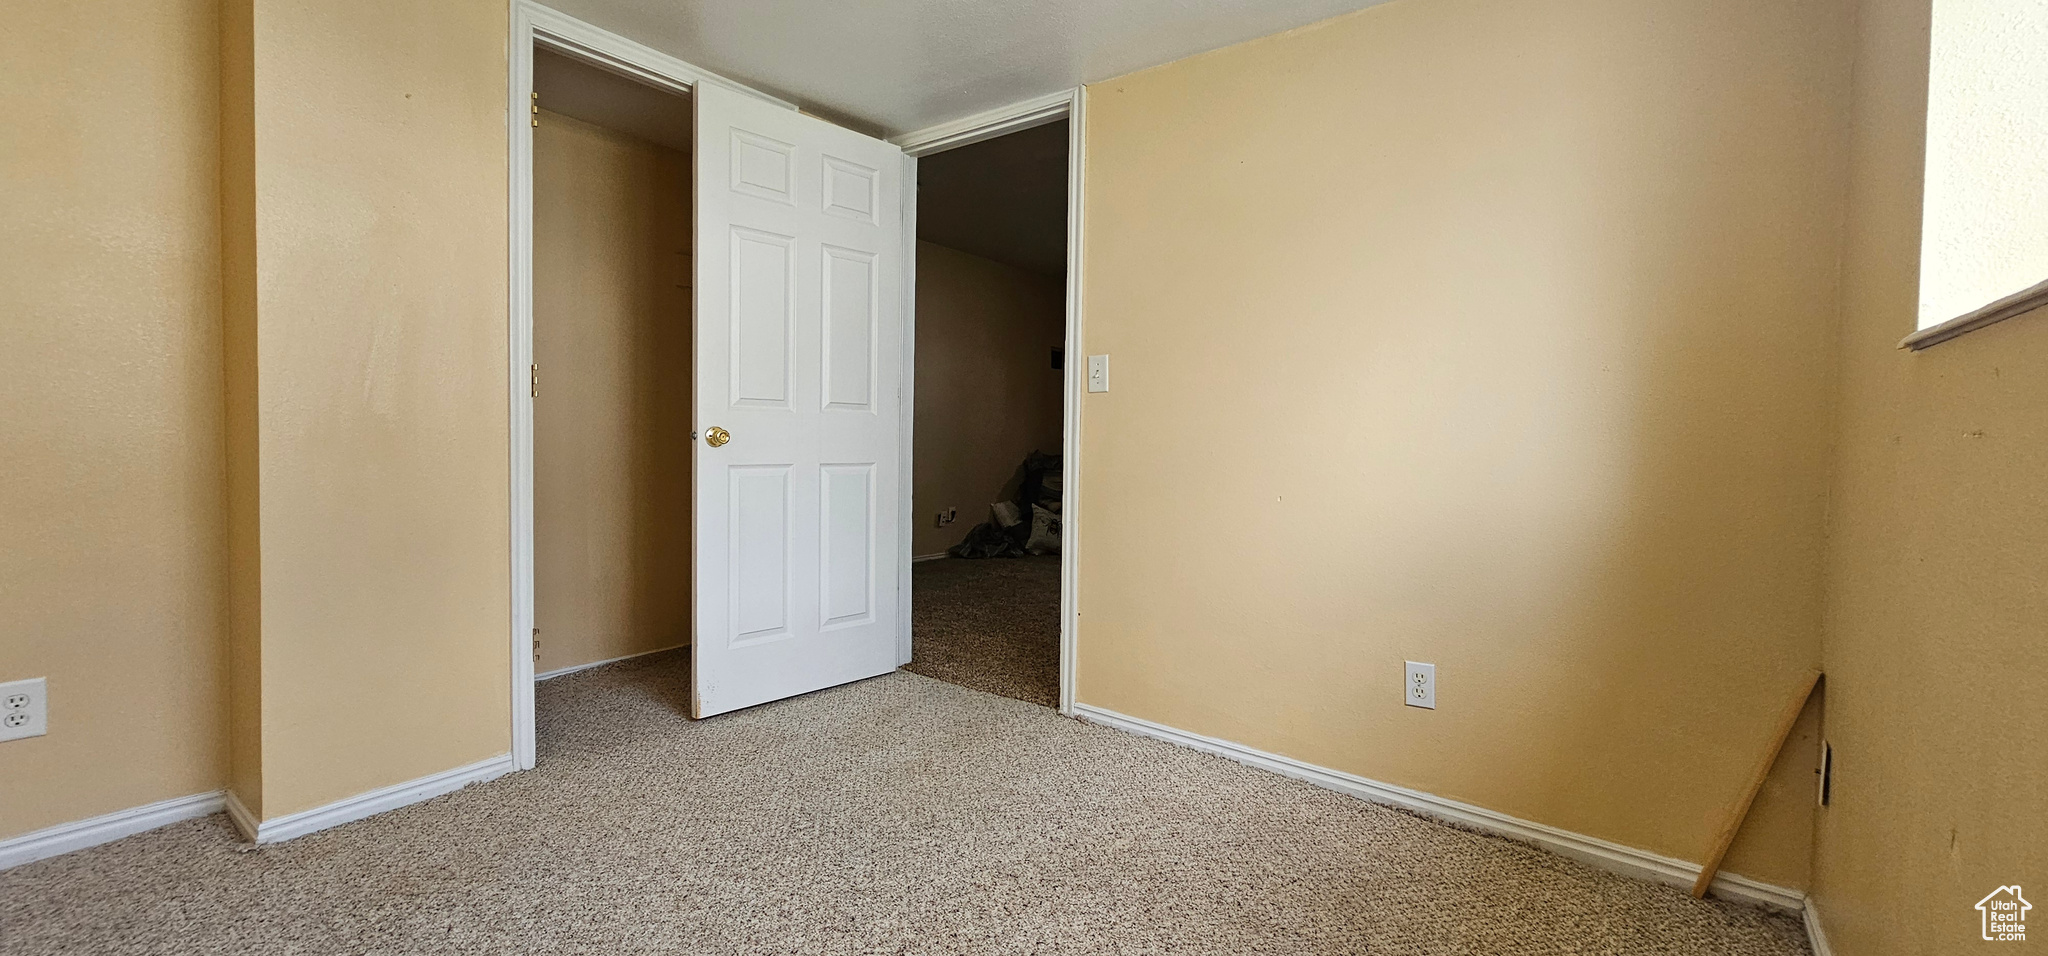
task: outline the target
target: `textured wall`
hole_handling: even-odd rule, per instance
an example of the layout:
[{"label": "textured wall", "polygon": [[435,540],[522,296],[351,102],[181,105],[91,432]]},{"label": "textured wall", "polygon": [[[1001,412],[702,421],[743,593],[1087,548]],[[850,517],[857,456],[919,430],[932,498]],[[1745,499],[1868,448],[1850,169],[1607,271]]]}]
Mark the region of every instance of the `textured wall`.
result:
[{"label": "textured wall", "polygon": [[[1822,553],[1852,7],[1844,0],[1410,0],[1090,86],[1087,115],[1086,351],[1114,356],[1113,391],[1085,398],[1078,694],[1084,702],[1694,861],[1767,742],[1784,699],[1819,660]],[[1728,865],[1738,873],[1797,888],[1807,882],[1812,810],[1812,733],[1805,729],[1776,771]],[[1437,663],[1440,710],[1402,706],[1402,660]]]},{"label": "textured wall", "polygon": [[[229,461],[245,460],[257,527],[235,533],[236,564],[256,560],[255,595],[236,594],[235,659],[257,671],[257,688],[236,685],[243,715],[250,692],[260,692],[260,795],[237,773],[237,793],[267,820],[509,751],[510,619],[507,319],[506,7],[490,0],[380,0],[341,7],[251,0],[252,246],[225,256],[251,259],[254,285],[245,347],[229,348],[229,379],[249,386]],[[253,733],[237,716],[238,738]]]},{"label": "textured wall", "polygon": [[2048,875],[2048,665],[2048,495],[2048,311],[2018,317],[1914,353],[1893,346],[1915,326],[1930,6],[1927,0],[1865,0],[1860,23],[1850,210],[1844,272],[1841,421],[1832,507],[1825,662],[1828,673],[1827,730],[1836,753],[1832,805],[1818,816],[1815,896],[1836,952],[1864,955],[1978,952],[1980,923],[1973,904],[2000,885],[2022,883],[2035,904],[2036,943],[2044,903],[2037,888]]},{"label": "textured wall", "polygon": [[[1061,453],[1063,373],[1050,367],[1050,350],[1064,342],[1064,281],[927,242],[919,242],[916,299],[916,404],[914,432],[912,554],[937,554],[960,542],[969,529],[988,518],[988,504],[997,500],[1025,457],[1033,451]],[[948,507],[960,510],[953,525],[937,526],[935,514]]]},{"label": "textured wall", "polygon": [[545,112],[534,137],[534,342],[543,385],[535,404],[535,609],[543,671],[687,644],[691,625],[692,387],[690,155],[558,114]]},{"label": "textured wall", "polygon": [[252,814],[262,815],[261,529],[258,433],[256,203],[254,8],[252,0],[226,0],[218,5],[221,17],[220,126],[221,303],[224,430],[226,576],[227,611],[223,638],[227,667],[228,742],[230,769],[228,787]]},{"label": "textured wall", "polygon": [[0,680],[48,677],[49,735],[0,745],[0,838],[79,818],[218,788],[224,783],[223,556],[217,158],[218,20],[212,2],[87,1],[11,7],[0,40],[0,75],[11,94],[7,133],[0,140],[0,313],[6,344],[0,351],[0,520],[7,541],[0,553]]}]

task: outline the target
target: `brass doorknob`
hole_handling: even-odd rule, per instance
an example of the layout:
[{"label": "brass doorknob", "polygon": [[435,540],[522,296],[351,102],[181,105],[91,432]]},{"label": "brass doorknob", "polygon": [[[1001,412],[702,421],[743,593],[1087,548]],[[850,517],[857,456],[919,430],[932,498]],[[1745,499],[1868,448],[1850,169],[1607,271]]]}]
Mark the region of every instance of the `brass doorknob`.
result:
[{"label": "brass doorknob", "polygon": [[722,427],[712,426],[706,433],[705,439],[708,445],[715,448],[727,444],[731,438],[730,433]]}]

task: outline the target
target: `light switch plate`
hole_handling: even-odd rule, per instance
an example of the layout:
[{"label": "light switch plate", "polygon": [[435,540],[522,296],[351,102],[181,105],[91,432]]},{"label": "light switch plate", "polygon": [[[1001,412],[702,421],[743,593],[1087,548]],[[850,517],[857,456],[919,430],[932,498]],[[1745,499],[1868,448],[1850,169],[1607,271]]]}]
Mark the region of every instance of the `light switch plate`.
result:
[{"label": "light switch plate", "polygon": [[0,684],[0,741],[42,736],[47,732],[47,692],[45,678],[37,678]]},{"label": "light switch plate", "polygon": [[1107,392],[1109,388],[1108,381],[1108,370],[1109,356],[1105,354],[1088,356],[1088,368],[1087,391],[1093,393]]},{"label": "light switch plate", "polygon": [[1434,664],[1408,661],[1405,667],[1405,703],[1409,706],[1434,710],[1436,706],[1435,682],[1436,669]]}]

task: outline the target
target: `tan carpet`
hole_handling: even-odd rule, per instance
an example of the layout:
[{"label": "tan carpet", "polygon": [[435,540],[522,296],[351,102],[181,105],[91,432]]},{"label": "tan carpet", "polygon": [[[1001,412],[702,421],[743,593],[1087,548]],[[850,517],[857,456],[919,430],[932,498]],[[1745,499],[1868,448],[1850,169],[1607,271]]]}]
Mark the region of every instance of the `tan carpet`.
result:
[{"label": "tan carpet", "polygon": [[906,670],[974,689],[1047,706],[1058,706],[1059,582],[1060,559],[1055,555],[1015,558],[934,560],[913,565],[913,659]]},{"label": "tan carpet", "polygon": [[984,953],[1797,954],[1805,951],[1797,920],[1610,875],[1523,846],[1443,826],[1212,757],[1060,717],[1055,711],[902,673],[693,724],[682,718],[684,659],[671,653],[543,683],[540,768],[365,821],[258,850],[238,843],[224,817],[198,820],[0,874],[0,951],[9,954],[639,954]]}]

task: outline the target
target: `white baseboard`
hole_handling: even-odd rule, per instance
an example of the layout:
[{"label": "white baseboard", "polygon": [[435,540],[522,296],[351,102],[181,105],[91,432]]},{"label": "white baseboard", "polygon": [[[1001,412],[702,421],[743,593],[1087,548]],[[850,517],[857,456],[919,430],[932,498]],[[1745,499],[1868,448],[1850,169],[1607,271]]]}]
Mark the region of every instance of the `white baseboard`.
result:
[{"label": "white baseboard", "polygon": [[949,552],[939,552],[937,553],[915,556],[912,559],[912,563],[921,563],[950,557]]},{"label": "white baseboard", "polygon": [[534,680],[538,682],[640,657],[688,647],[690,645],[686,642],[677,645],[581,664],[560,668],[536,674]]},{"label": "white baseboard", "polygon": [[174,823],[221,812],[225,795],[218,791],[160,801],[69,823],[57,825],[0,841],[0,870],[106,843]]},{"label": "white baseboard", "polygon": [[[1377,803],[1399,807],[1527,843],[1613,872],[1689,889],[1700,873],[1700,865],[1506,815],[1481,807],[1307,763],[1077,702],[1073,708],[1077,718],[1209,753]],[[1805,893],[1727,873],[1718,874],[1709,889],[1714,895],[1758,904],[1789,912],[1801,912]]]},{"label": "white baseboard", "polygon": [[259,829],[259,824],[254,814],[248,810],[233,791],[225,791],[224,808],[231,822],[244,837],[252,842],[256,841]]},{"label": "white baseboard", "polygon": [[1825,934],[1820,915],[1813,898],[1809,897],[1804,902],[1802,910],[1804,924],[1814,956],[1832,956],[1832,950]]},{"label": "white baseboard", "polygon": [[365,793],[320,807],[258,822],[231,792],[227,799],[227,810],[244,836],[257,843],[276,843],[355,821],[494,779],[516,769],[510,753]]}]

